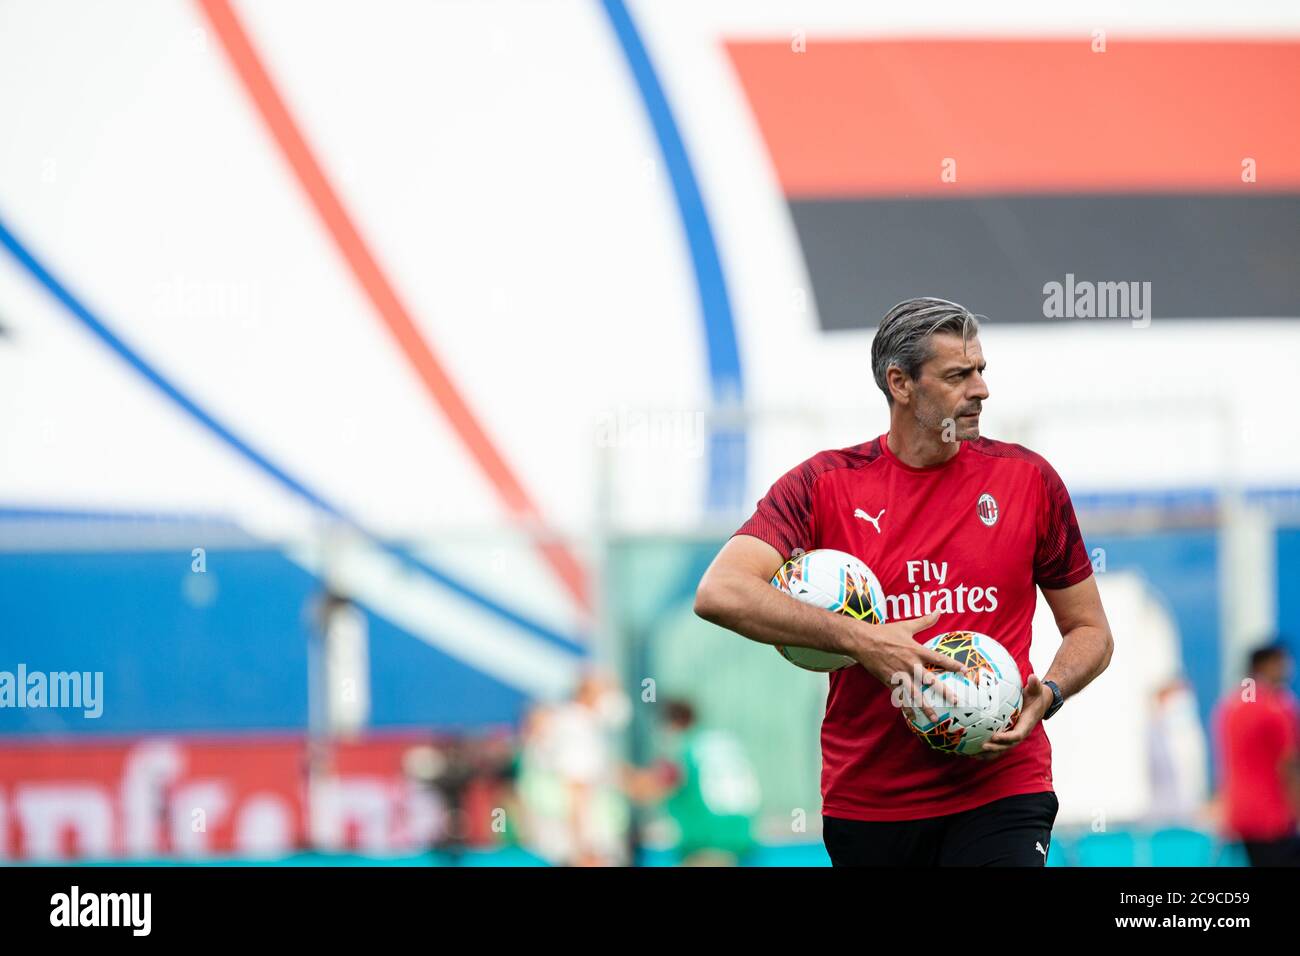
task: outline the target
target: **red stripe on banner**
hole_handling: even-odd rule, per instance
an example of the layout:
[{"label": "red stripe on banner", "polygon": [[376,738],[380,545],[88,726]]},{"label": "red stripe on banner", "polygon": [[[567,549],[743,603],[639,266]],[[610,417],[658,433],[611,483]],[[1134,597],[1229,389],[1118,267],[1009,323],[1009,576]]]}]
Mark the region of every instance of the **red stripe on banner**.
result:
[{"label": "red stripe on banner", "polygon": [[[788,42],[734,42],[726,44],[788,198],[1011,193],[1295,191],[1300,179],[1300,42],[1108,40],[1105,52],[1094,52],[1089,35],[1075,40],[973,40],[823,41],[811,36],[800,53]],[[1242,181],[1244,160],[1254,160],[1257,182]]]},{"label": "red stripe on banner", "polygon": [[591,610],[586,572],[576,557],[565,545],[544,532],[539,510],[452,382],[446,369],[420,334],[409,313],[359,233],[285,105],[247,35],[227,0],[196,0],[213,27],[243,85],[345,261],[428,392],[511,513],[533,530],[536,546],[584,612]]}]

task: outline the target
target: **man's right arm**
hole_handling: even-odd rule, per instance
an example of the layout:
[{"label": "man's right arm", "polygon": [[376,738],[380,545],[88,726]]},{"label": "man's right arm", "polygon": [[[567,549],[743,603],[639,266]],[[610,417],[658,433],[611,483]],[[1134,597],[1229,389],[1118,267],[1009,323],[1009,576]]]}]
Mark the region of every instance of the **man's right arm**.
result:
[{"label": "man's right arm", "polygon": [[1288,708],[1282,711],[1281,725],[1282,751],[1277,764],[1285,795],[1293,815],[1300,819],[1300,722],[1294,709]]},{"label": "man's right arm", "polygon": [[[929,663],[947,670],[959,671],[962,667],[951,658],[928,649],[916,642],[913,635],[936,624],[938,615],[881,625],[870,624],[800,602],[770,585],[771,578],[785,561],[777,550],[761,539],[740,533],[729,540],[707,570],[698,587],[694,607],[697,616],[760,643],[807,647],[850,656],[886,685],[900,685],[911,692],[915,675],[920,672],[922,683],[931,684],[935,676],[923,667]],[[934,712],[922,707],[932,720]]]},{"label": "man's right arm", "polygon": [[1282,777],[1285,793],[1293,816],[1300,818],[1300,759],[1294,754],[1289,754],[1280,761],[1280,773]]},{"label": "man's right arm", "polygon": [[771,585],[770,580],[785,561],[774,547],[755,537],[741,534],[730,539],[711,564],[697,588],[694,610],[698,616],[761,643],[802,646],[851,656],[861,624],[846,616],[827,613],[813,606],[794,600]]}]

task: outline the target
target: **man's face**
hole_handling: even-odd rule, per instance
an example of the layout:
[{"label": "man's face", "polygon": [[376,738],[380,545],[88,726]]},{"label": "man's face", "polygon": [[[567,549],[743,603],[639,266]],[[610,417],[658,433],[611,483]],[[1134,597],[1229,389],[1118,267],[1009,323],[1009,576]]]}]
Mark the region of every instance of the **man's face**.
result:
[{"label": "man's face", "polygon": [[990,396],[982,374],[986,364],[978,337],[972,337],[964,342],[959,334],[941,333],[931,337],[931,357],[922,365],[918,378],[910,383],[912,387],[911,411],[920,426],[929,431],[936,431],[947,440],[964,441],[978,438],[982,402]]}]

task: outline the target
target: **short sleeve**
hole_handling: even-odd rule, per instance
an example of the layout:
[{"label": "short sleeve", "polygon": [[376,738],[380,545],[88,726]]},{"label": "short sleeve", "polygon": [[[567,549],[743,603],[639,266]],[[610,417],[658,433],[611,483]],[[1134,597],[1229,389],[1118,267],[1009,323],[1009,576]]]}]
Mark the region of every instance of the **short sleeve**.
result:
[{"label": "short sleeve", "polygon": [[786,559],[797,549],[813,550],[815,534],[813,499],[813,484],[819,472],[813,458],[786,473],[773,484],[765,496],[758,502],[755,512],[735,533],[753,536],[771,545]]},{"label": "short sleeve", "polygon": [[1091,561],[1083,541],[1071,499],[1065,486],[1052,466],[1040,458],[1038,462],[1043,484],[1043,491],[1038,520],[1038,535],[1034,558],[1034,581],[1043,589],[1062,589],[1081,582],[1092,574]]}]

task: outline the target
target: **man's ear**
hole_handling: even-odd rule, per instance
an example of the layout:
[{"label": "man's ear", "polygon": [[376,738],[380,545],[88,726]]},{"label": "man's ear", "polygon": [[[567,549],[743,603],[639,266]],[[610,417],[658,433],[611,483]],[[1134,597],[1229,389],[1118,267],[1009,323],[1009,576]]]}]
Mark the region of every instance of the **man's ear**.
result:
[{"label": "man's ear", "polygon": [[906,374],[897,366],[890,366],[886,372],[886,383],[896,404],[906,405],[910,404],[911,383]]}]

